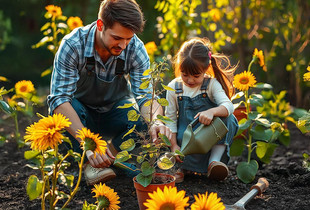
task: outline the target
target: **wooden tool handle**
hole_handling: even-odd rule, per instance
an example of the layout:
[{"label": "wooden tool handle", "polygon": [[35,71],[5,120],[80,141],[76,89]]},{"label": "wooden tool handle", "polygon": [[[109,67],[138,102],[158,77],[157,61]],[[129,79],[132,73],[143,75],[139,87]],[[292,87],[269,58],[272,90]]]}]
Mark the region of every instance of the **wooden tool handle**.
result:
[{"label": "wooden tool handle", "polygon": [[269,183],[266,178],[259,178],[258,182],[256,182],[258,183],[254,185],[251,187],[251,191],[253,189],[257,189],[258,191],[257,195],[259,195],[263,193],[269,186]]}]

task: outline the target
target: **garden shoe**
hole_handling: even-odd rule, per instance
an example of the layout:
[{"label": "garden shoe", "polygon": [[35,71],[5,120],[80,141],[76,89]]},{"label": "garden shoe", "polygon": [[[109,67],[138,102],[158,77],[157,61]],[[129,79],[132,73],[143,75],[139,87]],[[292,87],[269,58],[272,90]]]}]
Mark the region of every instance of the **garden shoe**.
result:
[{"label": "garden shoe", "polygon": [[175,182],[176,183],[180,183],[184,181],[184,173],[182,169],[178,169],[175,173],[174,175],[176,179]]},{"label": "garden shoe", "polygon": [[103,183],[115,178],[116,176],[115,172],[110,168],[96,168],[92,167],[89,163],[86,163],[84,166],[84,172],[85,178],[87,185],[93,185],[100,182],[104,182]]},{"label": "garden shoe", "polygon": [[208,168],[207,177],[210,179],[220,181],[224,180],[228,176],[229,170],[227,166],[223,163],[218,161],[213,161],[209,164]]}]

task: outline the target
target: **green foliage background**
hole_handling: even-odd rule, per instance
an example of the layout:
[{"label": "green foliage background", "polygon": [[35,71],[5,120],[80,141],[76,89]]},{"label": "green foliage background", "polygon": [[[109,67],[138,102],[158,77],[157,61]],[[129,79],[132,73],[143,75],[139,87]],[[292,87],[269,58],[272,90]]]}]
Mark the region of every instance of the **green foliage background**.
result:
[{"label": "green foliage background", "polygon": [[[159,56],[169,55],[173,56],[183,41],[194,35],[201,36],[207,36],[214,44],[215,50],[230,55],[234,65],[240,60],[237,73],[245,70],[245,66],[251,59],[254,48],[263,49],[268,69],[267,73],[257,69],[252,70],[258,81],[269,83],[274,87],[274,92],[278,93],[282,90],[287,90],[287,99],[293,105],[310,109],[310,84],[302,81],[302,76],[310,62],[310,49],[309,45],[310,33],[310,0],[186,0],[164,0],[150,1],[136,0],[141,6],[147,22],[144,32],[138,36],[145,42],[155,41],[160,50]],[[25,79],[33,81],[36,87],[49,87],[50,76],[41,78],[40,74],[53,63],[53,55],[45,48],[32,49],[31,46],[39,41],[42,37],[40,29],[45,22],[44,15],[46,5],[53,4],[61,7],[64,15],[68,16],[79,16],[83,21],[84,25],[88,24],[97,19],[97,14],[100,0],[0,0],[0,44],[3,48],[0,52],[0,76],[6,76],[12,83],[0,82],[0,86],[12,87],[17,81]],[[215,21],[208,11],[212,9],[218,9],[220,13],[220,19]],[[165,17],[158,28],[157,16]],[[170,21],[167,17],[166,13],[170,13]],[[4,42],[3,34],[7,34]],[[216,31],[212,30],[216,25]],[[167,27],[162,32],[163,27]],[[160,34],[164,35],[159,38]]]}]

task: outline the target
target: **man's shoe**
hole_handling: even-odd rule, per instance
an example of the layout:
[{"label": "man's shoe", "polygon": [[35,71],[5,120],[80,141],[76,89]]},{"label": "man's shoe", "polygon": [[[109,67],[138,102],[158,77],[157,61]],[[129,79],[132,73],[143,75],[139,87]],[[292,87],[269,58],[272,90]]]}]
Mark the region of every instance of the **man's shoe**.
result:
[{"label": "man's shoe", "polygon": [[215,180],[220,181],[224,180],[228,176],[229,170],[227,166],[224,163],[216,161],[212,161],[209,165],[207,175],[209,179],[211,179]]},{"label": "man's shoe", "polygon": [[84,172],[85,178],[87,185],[93,185],[100,182],[105,182],[115,178],[117,176],[111,168],[96,168],[92,167],[88,162],[84,167]]}]

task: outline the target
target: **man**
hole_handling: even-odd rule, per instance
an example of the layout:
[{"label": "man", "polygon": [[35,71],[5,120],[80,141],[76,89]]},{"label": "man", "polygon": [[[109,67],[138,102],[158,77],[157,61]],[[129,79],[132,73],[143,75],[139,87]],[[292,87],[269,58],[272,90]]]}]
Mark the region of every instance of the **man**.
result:
[{"label": "man", "polygon": [[[143,72],[149,68],[149,58],[143,43],[135,34],[143,31],[144,24],[143,15],[135,0],[105,0],[101,3],[97,21],[87,26],[75,30],[63,38],[55,58],[51,84],[51,91],[48,97],[48,103],[51,113],[61,113],[69,118],[72,124],[67,130],[74,138],[78,129],[86,127],[95,133],[100,133],[104,139],[112,138],[112,146],[106,150],[106,155],[97,154],[96,158],[91,150],[86,152],[89,163],[85,168],[86,181],[90,184],[115,177],[115,173],[109,167],[113,161],[115,152],[120,151],[119,145],[127,139],[122,139],[123,135],[136,124],[136,130],[145,130],[146,126],[141,120],[137,122],[128,122],[127,113],[130,109],[120,109],[116,107],[131,102],[135,98],[140,108],[141,115],[145,116],[148,108],[142,105],[149,99],[137,99],[139,95],[146,94],[146,90],[139,89]],[[159,132],[170,138],[171,130],[159,122],[150,128],[150,134],[155,142]],[[156,110],[155,116],[164,112],[161,106],[155,102]],[[79,150],[80,139],[72,140],[75,150]]]}]

